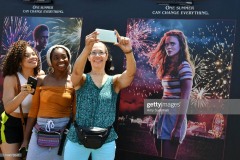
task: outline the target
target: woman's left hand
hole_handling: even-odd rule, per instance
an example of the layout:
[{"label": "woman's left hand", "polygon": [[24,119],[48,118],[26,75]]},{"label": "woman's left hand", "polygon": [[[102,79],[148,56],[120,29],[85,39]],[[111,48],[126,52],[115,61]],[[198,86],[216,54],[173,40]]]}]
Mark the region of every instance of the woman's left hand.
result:
[{"label": "woman's left hand", "polygon": [[114,30],[116,34],[118,41],[118,43],[113,44],[116,45],[120,47],[124,53],[126,53],[131,52],[132,48],[132,45],[130,39],[127,37],[120,36],[118,32],[116,31],[118,30]]}]

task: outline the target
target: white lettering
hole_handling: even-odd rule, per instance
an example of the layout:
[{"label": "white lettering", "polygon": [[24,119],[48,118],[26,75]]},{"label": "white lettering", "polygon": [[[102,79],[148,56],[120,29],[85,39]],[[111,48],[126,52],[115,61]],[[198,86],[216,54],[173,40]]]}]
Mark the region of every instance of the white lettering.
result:
[{"label": "white lettering", "polygon": [[161,11],[152,11],[152,14],[161,14]]},{"label": "white lettering", "polygon": [[29,10],[23,10],[23,13],[29,13]]},{"label": "white lettering", "polygon": [[42,10],[30,10],[30,13],[42,13]]},{"label": "white lettering", "polygon": [[162,14],[165,15],[178,15],[179,13],[179,11],[162,11]]},{"label": "white lettering", "polygon": [[40,9],[39,6],[33,5],[32,9]]},{"label": "white lettering", "polygon": [[175,6],[166,6],[165,9],[168,10],[175,10]]}]

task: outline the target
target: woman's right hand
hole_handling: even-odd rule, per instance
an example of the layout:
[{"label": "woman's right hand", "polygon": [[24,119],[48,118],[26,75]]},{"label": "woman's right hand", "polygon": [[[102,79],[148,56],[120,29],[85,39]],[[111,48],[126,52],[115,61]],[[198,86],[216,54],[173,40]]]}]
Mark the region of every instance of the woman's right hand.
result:
[{"label": "woman's right hand", "polygon": [[28,145],[28,141],[24,139],[22,144],[20,148],[25,147],[29,146]]},{"label": "woman's right hand", "polygon": [[27,146],[28,143],[24,143],[23,141],[23,143],[19,149],[19,153],[21,153],[22,159],[24,159],[25,160],[27,155],[28,147],[27,149],[28,144]]},{"label": "woman's right hand", "polygon": [[99,41],[97,38],[97,35],[100,34],[96,31],[95,31],[91,33],[85,37],[85,47],[90,50],[91,50],[94,44],[95,43]]},{"label": "woman's right hand", "polygon": [[30,84],[23,84],[21,87],[21,93],[25,94],[26,95],[30,94],[34,92],[34,89],[30,86],[28,85]]},{"label": "woman's right hand", "polygon": [[27,140],[23,140],[23,142],[20,148],[18,149],[21,150],[22,148],[26,148],[27,150],[28,146],[28,142],[29,143]]}]

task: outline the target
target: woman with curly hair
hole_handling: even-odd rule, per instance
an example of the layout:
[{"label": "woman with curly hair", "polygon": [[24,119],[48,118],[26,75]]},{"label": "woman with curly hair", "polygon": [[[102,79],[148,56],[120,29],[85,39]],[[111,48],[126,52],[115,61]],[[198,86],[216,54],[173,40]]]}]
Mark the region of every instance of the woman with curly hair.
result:
[{"label": "woman with curly hair", "polygon": [[[35,51],[27,42],[22,40],[18,40],[18,41],[12,44],[2,62],[1,67],[2,73],[4,78],[3,85],[3,94],[2,99],[4,106],[5,113],[4,111],[1,116],[2,120],[1,127],[1,149],[3,153],[5,160],[16,160],[21,158],[16,156],[15,156],[19,151],[20,146],[23,140],[23,130],[22,126],[20,108],[20,104],[22,107],[23,115],[26,122],[27,115],[32,101],[32,94],[35,90],[33,88],[29,88],[27,84],[27,79],[31,76],[35,78],[40,70],[40,64],[38,55]],[[19,91],[19,82],[21,86]]]},{"label": "woman with curly hair", "polygon": [[155,143],[157,151],[159,156],[169,160],[172,159],[176,159],[178,149],[179,145],[183,140],[186,134],[187,125],[186,112],[188,105],[189,100],[192,86],[192,81],[194,73],[194,68],[190,59],[189,49],[186,38],[183,32],[178,30],[170,30],[164,34],[156,48],[153,52],[151,52],[149,61],[152,66],[156,68],[157,77],[161,80],[163,88],[163,96],[164,102],[168,101],[165,99],[181,99],[180,108],[181,112],[173,113],[168,114],[159,112],[156,117],[154,122],[153,131],[155,138]]}]

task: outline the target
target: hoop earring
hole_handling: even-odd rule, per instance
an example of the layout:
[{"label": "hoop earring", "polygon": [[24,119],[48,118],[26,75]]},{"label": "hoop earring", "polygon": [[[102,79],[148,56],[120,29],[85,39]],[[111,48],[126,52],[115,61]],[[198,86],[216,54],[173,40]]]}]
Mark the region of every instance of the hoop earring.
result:
[{"label": "hoop earring", "polygon": [[69,64],[68,68],[67,66],[68,74],[71,74],[71,64]]},{"label": "hoop earring", "polygon": [[48,68],[48,73],[54,73],[54,68],[52,66]]}]

